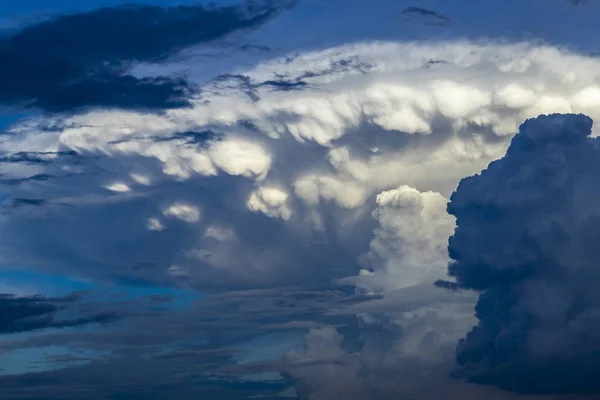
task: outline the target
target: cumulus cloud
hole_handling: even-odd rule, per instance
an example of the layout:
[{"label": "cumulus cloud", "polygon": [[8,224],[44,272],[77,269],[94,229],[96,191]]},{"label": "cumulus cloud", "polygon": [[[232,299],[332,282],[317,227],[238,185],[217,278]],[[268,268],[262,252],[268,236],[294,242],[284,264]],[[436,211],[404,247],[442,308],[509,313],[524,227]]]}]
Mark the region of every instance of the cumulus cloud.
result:
[{"label": "cumulus cloud", "polygon": [[364,256],[363,261],[365,267],[357,277],[344,279],[344,282],[351,282],[369,292],[379,292],[406,287],[432,281],[443,277],[448,260],[447,251],[447,238],[452,234],[454,227],[454,219],[446,213],[447,198],[435,192],[422,192],[407,186],[402,186],[396,189],[382,192],[376,196],[377,207],[373,213],[373,217],[378,223],[378,227],[374,230],[368,253]]},{"label": "cumulus cloud", "polygon": [[594,375],[600,364],[597,356],[600,333],[596,317],[600,303],[596,288],[598,278],[596,241],[600,211],[594,199],[598,193],[597,175],[600,171],[598,152],[598,139],[591,138],[592,120],[585,115],[553,114],[525,121],[503,158],[493,162],[480,174],[462,180],[448,206],[448,212],[457,218],[457,228],[449,243],[449,274],[456,278],[456,283],[439,283],[445,286],[479,291],[479,299],[474,311],[480,322],[459,342],[456,360],[462,368],[458,371],[473,382],[491,384],[514,391],[532,393],[598,393],[599,387]]}]

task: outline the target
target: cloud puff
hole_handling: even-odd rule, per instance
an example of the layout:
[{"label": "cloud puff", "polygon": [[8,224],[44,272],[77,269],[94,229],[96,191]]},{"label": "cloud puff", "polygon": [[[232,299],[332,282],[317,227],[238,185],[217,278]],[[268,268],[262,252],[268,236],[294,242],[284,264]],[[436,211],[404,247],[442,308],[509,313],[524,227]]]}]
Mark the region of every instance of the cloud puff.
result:
[{"label": "cloud puff", "polygon": [[287,221],[291,216],[291,210],[286,206],[285,202],[289,196],[286,192],[276,188],[265,187],[263,188],[259,188],[250,195],[247,205],[250,210],[257,212],[261,212],[271,217],[279,217]]},{"label": "cloud puff", "polygon": [[525,121],[503,158],[490,164],[482,173],[462,180],[448,206],[448,212],[457,218],[457,228],[449,243],[450,264],[448,273],[457,279],[455,284],[440,284],[462,289],[477,290],[480,294],[475,310],[479,322],[458,345],[456,362],[463,367],[460,371],[473,382],[491,384],[518,392],[579,393],[599,392],[600,388],[594,376],[600,365],[598,356],[600,333],[597,318],[600,301],[596,286],[599,276],[596,244],[600,225],[600,209],[594,200],[598,195],[597,178],[600,168],[597,139],[591,138],[592,120],[584,115],[554,114]]},{"label": "cloud puff", "polygon": [[200,211],[195,207],[191,205],[180,203],[173,203],[163,210],[163,214],[168,217],[173,217],[189,223],[194,223],[200,221]]},{"label": "cloud puff", "polygon": [[422,23],[426,25],[441,26],[445,26],[451,24],[452,20],[446,16],[439,13],[435,11],[429,9],[418,7],[412,6],[404,9],[401,13],[402,18],[407,21]]}]

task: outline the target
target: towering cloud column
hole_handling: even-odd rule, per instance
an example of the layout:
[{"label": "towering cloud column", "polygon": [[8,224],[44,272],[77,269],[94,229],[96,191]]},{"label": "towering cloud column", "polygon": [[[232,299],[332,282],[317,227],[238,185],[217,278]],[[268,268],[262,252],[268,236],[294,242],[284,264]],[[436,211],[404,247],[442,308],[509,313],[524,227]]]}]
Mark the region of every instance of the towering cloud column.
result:
[{"label": "towering cloud column", "polygon": [[463,179],[450,200],[448,211],[457,218],[457,227],[449,242],[449,275],[456,278],[456,283],[438,282],[438,285],[478,291],[480,295],[475,310],[479,323],[458,343],[457,354],[458,371],[473,382],[488,384],[520,392],[600,393],[600,382],[597,378],[600,368],[600,221],[600,140],[590,137],[593,120],[583,115],[564,115],[554,114],[527,120],[521,127],[503,158],[492,163],[481,174]]}]

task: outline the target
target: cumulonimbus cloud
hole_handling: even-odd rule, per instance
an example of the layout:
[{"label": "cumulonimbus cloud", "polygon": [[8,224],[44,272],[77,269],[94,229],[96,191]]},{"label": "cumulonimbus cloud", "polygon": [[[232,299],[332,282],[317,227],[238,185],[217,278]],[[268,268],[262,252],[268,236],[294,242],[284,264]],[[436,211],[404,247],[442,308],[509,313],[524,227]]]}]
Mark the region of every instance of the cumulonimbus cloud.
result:
[{"label": "cumulonimbus cloud", "polygon": [[479,291],[479,299],[475,309],[479,323],[460,341],[457,351],[457,363],[463,367],[460,372],[474,382],[493,384],[505,389],[528,393],[598,393],[600,387],[594,377],[600,365],[598,357],[600,332],[598,321],[600,298],[596,287],[600,274],[597,267],[598,249],[596,243],[600,234],[600,209],[596,200],[599,188],[596,182],[600,167],[598,152],[598,139],[591,138],[592,121],[588,116],[553,114],[526,121],[513,139],[505,156],[489,165],[481,174],[463,179],[450,200],[448,211],[457,218],[457,228],[449,243],[450,264],[448,273],[456,279],[456,283],[441,285]]},{"label": "cumulonimbus cloud", "polygon": [[[520,122],[539,113],[584,112],[597,117],[600,94],[600,60],[553,47],[522,43],[509,45],[466,42],[362,43],[268,60],[205,83],[189,109],[165,108],[156,113],[107,109],[23,120],[0,137],[3,202],[0,218],[2,265],[16,265],[76,276],[182,286],[209,292],[257,288],[255,303],[230,295],[241,311],[228,314],[224,326],[232,322],[244,328],[262,326],[266,314],[278,324],[316,328],[306,337],[307,354],[289,354],[278,367],[306,398],[325,398],[332,393],[354,394],[358,398],[397,398],[398,393],[414,394],[434,385],[430,398],[439,398],[449,391],[458,399],[463,391],[444,378],[457,339],[472,326],[473,296],[443,292],[430,284],[444,275],[449,258],[445,249],[456,219],[444,212],[445,204],[461,178],[478,172],[493,160],[502,157]],[[344,326],[324,328],[312,320],[315,308],[327,324],[358,318],[356,333]],[[357,298],[345,298],[343,292],[310,292],[312,288],[331,287],[331,282],[357,289]],[[306,292],[277,292],[269,298],[263,288],[301,286]],[[197,311],[211,318],[224,318],[226,309]],[[351,392],[339,385],[344,379],[357,381]],[[330,304],[318,296],[342,298]],[[316,298],[302,307],[298,298]],[[177,323],[189,325],[188,313]],[[436,379],[423,379],[425,370]],[[201,330],[213,322],[202,321]],[[536,198],[542,207],[546,198]]]},{"label": "cumulonimbus cloud", "polygon": [[[369,266],[355,260],[377,257],[392,260],[394,256],[383,254],[386,245],[399,252],[401,240],[439,250],[452,222],[439,212],[444,201],[461,177],[474,173],[502,155],[520,120],[545,112],[598,112],[594,105],[600,101],[600,60],[556,48],[525,43],[506,45],[473,42],[407,43],[373,42],[345,46],[265,61],[250,69],[236,71],[252,85],[254,96],[248,96],[248,86],[223,85],[220,77],[206,84],[191,109],[166,109],[161,114],[116,110],[97,110],[64,117],[35,118],[17,124],[1,140],[5,192],[9,198],[26,200],[2,216],[2,229],[12,232],[3,245],[5,261],[51,265],[84,274],[123,275],[143,273],[130,267],[152,259],[157,266],[137,278],[171,281],[173,264],[185,270],[188,283],[257,285],[282,284],[292,276],[313,282],[348,277]],[[434,271],[442,271],[443,258],[416,261],[403,250],[408,270],[415,268],[413,278],[394,262],[377,272],[389,287],[401,287],[430,275],[413,264],[435,264]],[[375,220],[370,213],[394,190],[407,194],[414,189],[424,205],[381,204]],[[306,83],[301,90],[282,90],[276,86],[260,84],[273,81]],[[195,214],[167,212],[175,203],[199,210]],[[43,155],[43,162],[27,159],[11,162],[18,154]],[[390,232],[408,223],[422,224],[413,231]],[[372,231],[379,223],[381,238],[372,240]],[[43,207],[34,207],[28,200],[42,201]],[[28,254],[28,260],[19,259],[19,254]]]}]

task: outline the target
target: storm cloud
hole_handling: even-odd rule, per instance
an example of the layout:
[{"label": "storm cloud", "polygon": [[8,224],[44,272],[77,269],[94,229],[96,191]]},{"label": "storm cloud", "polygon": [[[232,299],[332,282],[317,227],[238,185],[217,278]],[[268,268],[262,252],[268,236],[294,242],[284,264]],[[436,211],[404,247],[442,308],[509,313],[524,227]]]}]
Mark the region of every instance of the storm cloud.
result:
[{"label": "storm cloud", "polygon": [[293,2],[264,1],[244,3],[240,5],[205,7],[201,5],[164,7],[131,4],[60,16],[25,27],[14,33],[0,36],[0,105],[13,108],[32,108],[55,112],[94,107],[114,107],[130,109],[154,109],[189,106],[189,97],[197,89],[182,76],[136,77],[128,72],[135,63],[164,61],[167,57],[189,46],[211,42],[237,31],[254,28],[267,21],[283,8],[290,6]]},{"label": "storm cloud", "polygon": [[480,296],[474,311],[479,322],[458,344],[456,361],[461,367],[457,373],[476,383],[492,384],[504,389],[532,393],[600,393],[600,385],[596,379],[600,366],[600,296],[598,292],[600,273],[598,266],[600,231],[600,186],[596,183],[600,170],[600,140],[591,137],[592,121],[587,115],[553,114],[527,120],[520,128],[504,157],[492,163],[480,174],[462,180],[448,205],[448,212],[456,218],[456,229],[449,241],[449,275],[456,278],[455,288],[478,291]]},{"label": "storm cloud", "polygon": [[[546,287],[538,281],[540,267],[525,275],[522,294],[513,284],[521,275],[466,272],[441,288],[434,285],[465,252],[459,232],[482,218],[465,219],[465,212],[447,213],[447,204],[459,181],[502,157],[523,120],[544,113],[583,113],[600,118],[600,58],[558,44],[522,41],[524,32],[547,24],[547,15],[572,16],[585,9],[558,0],[539,23],[522,24],[536,7],[532,2],[472,2],[468,11],[434,0],[420,8],[409,1],[371,3],[335,0],[221,2],[204,8],[186,0],[135,0],[170,6],[119,5],[119,0],[81,0],[81,8],[92,11],[64,14],[15,29],[0,38],[0,57],[8,60],[0,81],[0,110],[10,109],[0,139],[0,292],[20,294],[0,297],[0,399],[182,399],[417,400],[575,400],[564,377],[553,376],[563,387],[533,386],[534,391],[560,395],[529,395],[502,374],[502,365],[517,366],[532,383],[548,376],[546,366],[576,365],[593,347],[594,329],[576,312],[590,309],[593,274],[585,272],[581,283],[556,260]],[[536,341],[531,354],[513,351],[504,365],[495,351],[470,334],[459,348],[460,372],[469,382],[452,378],[457,342],[490,312],[479,298],[506,299],[503,291],[509,291],[522,311],[494,307]],[[546,181],[535,190],[549,188],[550,195],[535,198],[536,208],[523,214],[547,222],[547,211],[570,196]],[[547,151],[568,174],[579,177],[586,168],[559,161],[575,152],[571,142],[557,140]],[[518,323],[526,307],[542,310],[550,321],[564,298],[568,323]],[[551,168],[527,145],[525,181],[540,179],[536,168]],[[565,249],[560,240],[578,231],[566,227],[548,247],[570,259],[586,252]],[[590,209],[596,192],[579,190],[576,210]],[[527,255],[544,241],[534,236],[514,252]],[[502,41],[482,39],[481,30],[496,32],[494,26],[506,33]],[[447,243],[459,220],[456,249],[448,253]],[[571,356],[550,354],[561,340]],[[593,386],[572,382],[579,391],[595,394]],[[553,24],[552,34],[559,37],[569,24]],[[580,236],[594,239],[593,220]],[[493,235],[473,224],[473,236]],[[491,22],[469,17],[479,13],[496,18]],[[512,27],[505,30],[506,9],[511,10]],[[559,135],[542,133],[535,145]],[[578,163],[592,157],[580,151]],[[565,217],[556,224],[576,223]]]},{"label": "storm cloud", "polygon": [[32,331],[49,328],[58,328],[73,327],[96,323],[106,323],[114,321],[118,319],[117,315],[113,313],[104,313],[76,318],[65,319],[57,318],[57,313],[65,308],[65,305],[77,301],[76,297],[60,298],[46,298],[37,296],[23,297],[18,297],[10,295],[0,295],[0,334],[17,333]]}]

